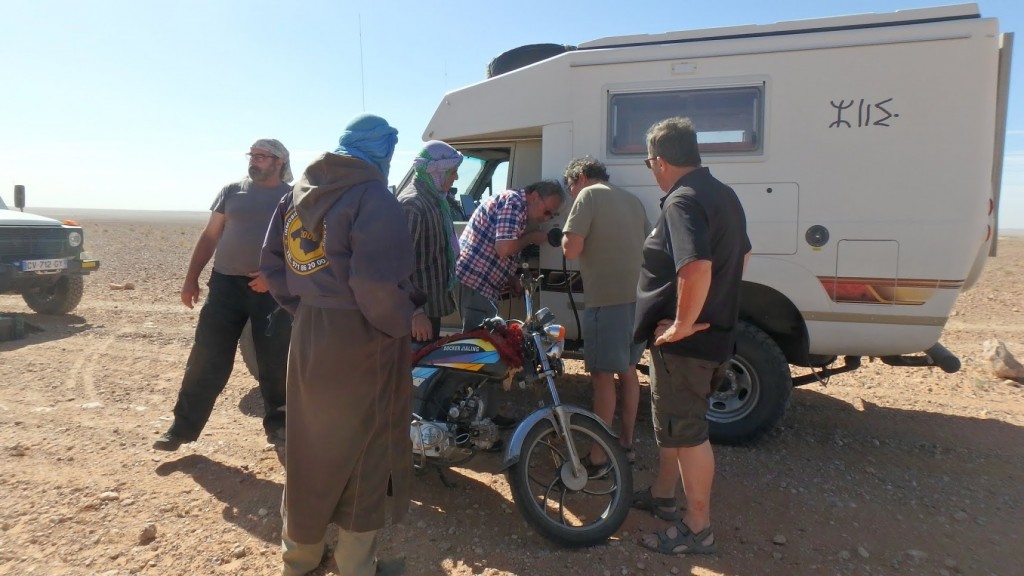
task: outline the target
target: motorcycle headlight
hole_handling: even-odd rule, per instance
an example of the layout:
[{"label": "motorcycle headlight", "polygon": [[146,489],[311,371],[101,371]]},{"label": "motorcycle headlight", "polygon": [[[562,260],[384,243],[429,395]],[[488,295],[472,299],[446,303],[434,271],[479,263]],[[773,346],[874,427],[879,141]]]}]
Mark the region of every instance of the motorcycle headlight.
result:
[{"label": "motorcycle headlight", "polygon": [[564,351],[564,340],[559,340],[549,347],[547,354],[549,358],[561,358]]},{"label": "motorcycle headlight", "polygon": [[555,342],[563,341],[565,337],[565,329],[563,326],[555,324],[550,324],[544,327],[544,331],[548,341]]},{"label": "motorcycle headlight", "polygon": [[73,231],[68,234],[68,241],[71,247],[79,247],[82,243],[82,233],[77,231]]}]

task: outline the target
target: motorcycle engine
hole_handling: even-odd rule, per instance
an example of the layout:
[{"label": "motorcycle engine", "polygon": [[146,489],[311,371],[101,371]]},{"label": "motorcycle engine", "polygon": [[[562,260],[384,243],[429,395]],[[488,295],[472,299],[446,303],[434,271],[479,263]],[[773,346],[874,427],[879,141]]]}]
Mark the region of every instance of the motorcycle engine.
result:
[{"label": "motorcycle engine", "polygon": [[448,426],[444,423],[421,421],[414,420],[410,429],[414,452],[418,454],[424,454],[428,457],[437,458],[451,451],[451,436],[447,430]]},{"label": "motorcycle engine", "polygon": [[475,423],[472,426],[474,433],[472,437],[472,442],[477,449],[484,450],[491,449],[499,439],[499,434],[497,425],[492,422],[489,418],[483,420]]},{"label": "motorcycle engine", "polygon": [[460,397],[456,396],[449,408],[447,421],[425,420],[415,417],[412,422],[410,433],[414,453],[451,464],[467,460],[478,450],[489,450],[500,440],[498,427],[490,418],[483,416],[485,412],[485,402],[471,390],[467,395]]}]

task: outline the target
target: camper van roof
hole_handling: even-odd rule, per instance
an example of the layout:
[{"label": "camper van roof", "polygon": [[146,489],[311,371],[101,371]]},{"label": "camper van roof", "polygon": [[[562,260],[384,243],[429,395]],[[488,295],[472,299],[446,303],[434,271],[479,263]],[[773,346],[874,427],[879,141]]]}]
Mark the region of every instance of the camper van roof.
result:
[{"label": "camper van roof", "polygon": [[762,25],[750,25],[672,32],[660,34],[641,34],[603,38],[579,44],[579,50],[690,42],[697,41],[809,33],[838,30],[888,26],[978,18],[980,14],[977,4],[965,4],[906,10],[884,13],[872,13],[784,22]]}]

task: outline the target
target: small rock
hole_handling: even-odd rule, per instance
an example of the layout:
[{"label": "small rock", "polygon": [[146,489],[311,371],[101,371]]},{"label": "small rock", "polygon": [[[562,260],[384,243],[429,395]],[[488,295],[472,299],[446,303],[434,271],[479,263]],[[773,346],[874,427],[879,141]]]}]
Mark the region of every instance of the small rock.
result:
[{"label": "small rock", "polygon": [[925,552],[920,550],[914,549],[908,549],[905,553],[910,559],[913,562],[918,563],[928,558],[928,554]]},{"label": "small rock", "polygon": [[246,548],[242,545],[237,545],[231,552],[231,557],[237,559],[242,558],[246,556],[247,552]]},{"label": "small rock", "polygon": [[869,553],[866,548],[862,546],[858,546],[857,551],[860,556],[866,559],[870,557]]},{"label": "small rock", "polygon": [[110,491],[99,494],[99,500],[104,502],[111,501],[115,501],[120,499],[119,493],[114,491]]},{"label": "small rock", "polygon": [[840,559],[846,561],[850,560],[851,556],[851,555],[848,551],[844,550],[842,550],[838,555]]},{"label": "small rock", "polygon": [[784,545],[788,542],[785,536],[781,534],[778,534],[774,536],[772,540],[773,544],[778,545]]},{"label": "small rock", "polygon": [[260,508],[257,512],[258,516],[265,517],[269,515],[269,510],[265,508]]},{"label": "small rock", "polygon": [[1006,348],[1004,343],[997,339],[988,339],[983,344],[983,358],[988,361],[992,372],[996,377],[1018,381],[1024,379],[1024,367]]},{"label": "small rock", "polygon": [[772,556],[774,560],[778,561],[782,559],[783,558],[783,554],[777,551],[772,553]]},{"label": "small rock", "polygon": [[84,404],[83,403],[80,407],[83,409],[95,409],[102,408],[103,404],[102,403],[97,401],[98,402],[92,402]]},{"label": "small rock", "polygon": [[968,519],[968,514],[963,511],[957,511],[953,513],[953,518],[959,521],[963,521]]},{"label": "small rock", "polygon": [[157,538],[157,528],[154,522],[147,522],[140,532],[138,538],[139,544],[148,544]]},{"label": "small rock", "polygon": [[671,574],[675,575],[680,573],[680,571],[677,567],[673,566],[670,571]]}]

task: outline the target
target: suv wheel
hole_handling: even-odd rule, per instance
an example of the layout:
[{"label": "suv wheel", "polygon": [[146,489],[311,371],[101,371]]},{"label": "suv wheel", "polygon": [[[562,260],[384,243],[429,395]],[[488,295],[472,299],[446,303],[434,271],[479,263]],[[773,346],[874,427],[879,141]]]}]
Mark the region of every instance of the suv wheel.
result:
[{"label": "suv wheel", "polygon": [[84,279],[80,276],[63,276],[54,283],[46,287],[33,289],[24,293],[23,298],[26,303],[33,311],[43,314],[66,314],[75,309],[83,297],[84,285]]}]

